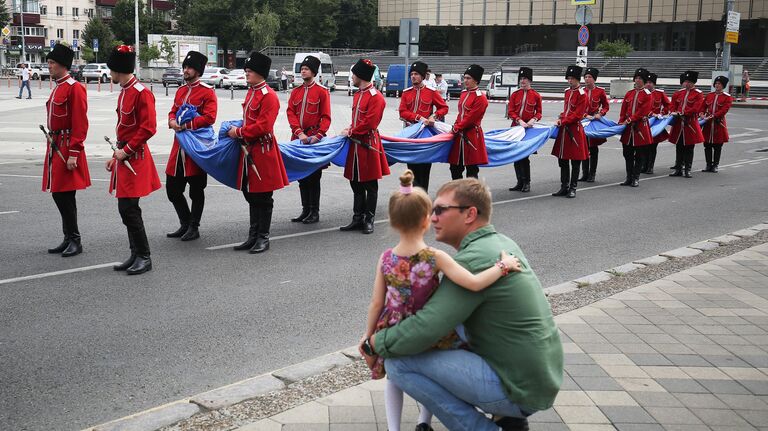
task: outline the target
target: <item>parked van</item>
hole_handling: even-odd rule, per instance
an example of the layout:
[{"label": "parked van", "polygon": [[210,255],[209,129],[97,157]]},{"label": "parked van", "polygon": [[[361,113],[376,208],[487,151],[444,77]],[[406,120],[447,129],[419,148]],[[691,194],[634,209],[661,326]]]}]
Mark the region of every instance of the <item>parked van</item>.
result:
[{"label": "parked van", "polygon": [[294,59],[294,70],[293,87],[297,87],[303,84],[303,80],[301,77],[301,64],[305,58],[309,55],[315,56],[322,62],[315,80],[319,83],[326,87],[331,91],[335,91],[335,76],[336,72],[334,68],[332,60],[329,54],[318,52],[311,52],[309,53],[296,53]]},{"label": "parked van", "polygon": [[387,98],[391,96],[395,97],[400,96],[404,90],[411,86],[410,76],[407,72],[407,67],[403,64],[391,64],[388,69],[384,93]]},{"label": "parked van", "polygon": [[488,82],[486,95],[488,99],[507,99],[511,93],[517,90],[517,81],[519,69],[505,69],[503,71],[504,75],[511,75],[511,79],[507,77],[508,84],[512,81],[513,85],[507,85],[502,84],[502,72],[500,71],[492,73]]}]

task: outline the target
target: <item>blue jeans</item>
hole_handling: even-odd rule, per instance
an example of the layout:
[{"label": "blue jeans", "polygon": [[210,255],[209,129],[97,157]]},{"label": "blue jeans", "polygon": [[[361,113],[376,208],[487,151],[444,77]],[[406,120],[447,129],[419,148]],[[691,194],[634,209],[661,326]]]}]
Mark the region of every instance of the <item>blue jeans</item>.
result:
[{"label": "blue jeans", "polygon": [[484,412],[507,417],[528,417],[533,411],[511,402],[503,390],[499,377],[486,361],[476,354],[465,350],[433,350],[420,354],[406,357],[386,359],[385,366],[388,378],[409,395],[432,411],[449,430],[469,430],[474,431],[487,430],[498,431],[500,427],[475,407],[479,408]]},{"label": "blue jeans", "polygon": [[30,81],[28,80],[26,81],[22,81],[19,92],[19,96],[17,97],[21,98],[24,87],[26,86],[28,93],[28,97],[32,98],[31,97],[31,92]]}]

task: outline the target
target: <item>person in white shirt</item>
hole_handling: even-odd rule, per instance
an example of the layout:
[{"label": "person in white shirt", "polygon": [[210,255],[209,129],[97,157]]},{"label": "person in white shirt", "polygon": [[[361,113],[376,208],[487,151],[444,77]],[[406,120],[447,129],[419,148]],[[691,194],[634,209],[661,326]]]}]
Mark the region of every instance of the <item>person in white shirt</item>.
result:
[{"label": "person in white shirt", "polygon": [[448,101],[450,97],[448,93],[448,86],[447,82],[443,79],[442,74],[438,73],[435,76],[435,80],[436,90],[445,101]]},{"label": "person in white shirt", "polygon": [[21,64],[22,68],[20,78],[21,78],[19,94],[16,98],[21,100],[24,87],[26,86],[28,94],[27,99],[31,99],[30,77],[29,70],[26,64]]},{"label": "person in white shirt", "polygon": [[429,89],[436,90],[436,83],[434,78],[434,74],[429,70],[428,69],[426,78],[423,82]]}]

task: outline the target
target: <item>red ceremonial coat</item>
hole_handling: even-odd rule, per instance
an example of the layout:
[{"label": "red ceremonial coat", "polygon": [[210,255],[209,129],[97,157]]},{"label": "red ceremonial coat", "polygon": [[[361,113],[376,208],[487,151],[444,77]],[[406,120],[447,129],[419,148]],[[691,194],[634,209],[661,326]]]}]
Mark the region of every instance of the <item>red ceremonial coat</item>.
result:
[{"label": "red ceremonial coat", "polygon": [[[181,106],[186,103],[195,106],[200,116],[184,124],[178,124],[188,130],[193,130],[210,126],[215,123],[217,114],[217,97],[212,86],[198,80],[193,83],[188,83],[178,88],[174,99],[174,103],[168,114],[168,120],[176,119],[176,113]],[[187,155],[180,148],[178,141],[175,137],[166,167],[165,174],[175,176],[178,168],[177,163],[182,162],[184,177],[206,174],[203,170]]]},{"label": "red ceremonial coat", "polygon": [[589,151],[586,136],[581,121],[587,108],[587,99],[585,91],[580,87],[575,89],[567,88],[564,95],[564,110],[559,116],[561,123],[555,143],[552,150],[551,154],[561,159],[568,160],[587,160],[589,157]]},{"label": "red ceremonial coat", "polygon": [[309,137],[315,137],[319,140],[325,137],[331,123],[330,94],[327,88],[313,80],[310,85],[302,85],[292,90],[288,102],[288,106],[286,111],[290,128],[292,132],[291,140],[297,139],[302,132]]},{"label": "red ceremonial coat", "polygon": [[51,93],[46,104],[47,114],[47,127],[54,135],[52,139],[65,159],[77,158],[77,167],[71,171],[67,169],[65,161],[47,143],[43,174],[42,191],[62,192],[85,189],[91,185],[84,145],[88,129],[86,88],[68,75],[56,80],[56,86]]},{"label": "red ceremonial coat", "polygon": [[712,91],[705,98],[704,106],[706,115],[713,115],[713,118],[704,124],[703,133],[706,143],[715,143],[719,144],[728,142],[729,138],[726,120],[725,116],[731,107],[733,100],[732,96],[726,92],[717,93]]},{"label": "red ceremonial coat", "polygon": [[[652,93],[652,102],[651,115],[664,115],[668,114],[671,103],[670,99],[665,94],[664,90],[659,89],[655,89]],[[669,135],[666,129],[653,138],[653,143],[656,144],[664,141],[668,139]]]},{"label": "red ceremonial coat", "polygon": [[[289,184],[288,178],[273,130],[280,109],[278,95],[264,81],[254,86],[250,87],[243,104],[243,126],[236,129],[237,135],[243,142],[253,162],[252,166],[248,163],[245,153],[241,154],[238,167],[238,190],[254,193],[274,191],[283,188]],[[252,169],[253,164],[258,171],[259,175]]]},{"label": "red ceremonial coat", "polygon": [[[381,179],[383,175],[389,175],[390,171],[378,129],[386,104],[384,97],[371,84],[354,94],[352,109],[352,123],[349,129],[350,138],[353,139],[346,159],[344,175],[350,181],[355,180],[363,182]],[[354,142],[354,140],[365,143],[380,152],[374,151]]]},{"label": "red ceremonial coat", "polygon": [[403,91],[399,107],[399,111],[400,119],[410,125],[420,121],[423,118],[429,118],[434,112],[435,118],[442,121],[448,112],[448,106],[442,97],[435,90],[428,88],[423,84],[419,87],[410,87]]},{"label": "red ceremonial coat", "polygon": [[675,145],[681,138],[684,145],[696,145],[704,142],[704,138],[698,120],[699,113],[703,111],[704,97],[699,89],[695,88],[691,90],[683,89],[676,91],[673,95],[670,111],[682,113],[683,117],[676,119],[671,128],[669,141]]},{"label": "red ceremonial coat", "polygon": [[534,118],[539,122],[542,117],[542,99],[539,93],[532,89],[527,90],[519,89],[511,94],[507,106],[507,117],[512,120],[511,126],[519,126],[518,121],[521,120],[527,122]]},{"label": "red ceremonial coat", "polygon": [[135,176],[122,161],[116,161],[112,165],[112,172],[109,190],[111,194],[114,190],[116,198],[139,198],[148,195],[162,186],[147,142],[156,132],[156,122],[155,99],[152,93],[134,77],[124,85],[118,97],[117,110],[118,122],[116,128],[117,146],[123,149],[128,156],[127,160],[136,172]]},{"label": "red ceremonial coat", "polygon": [[488,100],[481,90],[476,88],[471,90],[464,89],[459,98],[457,119],[452,127],[452,131],[455,135],[454,142],[449,155],[449,163],[455,165],[462,164],[466,166],[487,164],[488,160],[483,131],[481,127],[481,122],[488,106]]},{"label": "red ceremonial coat", "polygon": [[618,124],[622,124],[629,119],[630,124],[627,124],[621,136],[620,140],[623,145],[638,147],[641,146],[650,145],[653,141],[648,121],[648,115],[650,114],[652,106],[652,100],[651,91],[642,87],[641,89],[633,89],[627,92],[623,100]]},{"label": "red ceremonial coat", "polygon": [[[584,90],[587,97],[587,109],[585,115],[593,116],[597,114],[604,116],[606,115],[610,108],[607,95],[604,89],[600,87],[596,87],[592,89],[585,87]],[[589,148],[590,147],[594,147],[604,143],[608,140],[604,138],[587,138]]]}]

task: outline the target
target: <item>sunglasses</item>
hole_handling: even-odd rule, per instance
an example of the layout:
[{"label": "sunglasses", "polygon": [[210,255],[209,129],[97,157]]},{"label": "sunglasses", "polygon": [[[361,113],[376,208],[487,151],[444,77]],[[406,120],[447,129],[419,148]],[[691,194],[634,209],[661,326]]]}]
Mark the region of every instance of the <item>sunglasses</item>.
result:
[{"label": "sunglasses", "polygon": [[439,216],[444,212],[450,209],[458,209],[462,211],[471,207],[467,206],[443,206],[437,205],[432,208],[432,209],[431,213],[437,216]]}]

